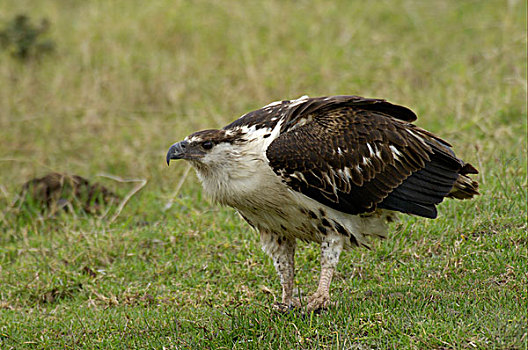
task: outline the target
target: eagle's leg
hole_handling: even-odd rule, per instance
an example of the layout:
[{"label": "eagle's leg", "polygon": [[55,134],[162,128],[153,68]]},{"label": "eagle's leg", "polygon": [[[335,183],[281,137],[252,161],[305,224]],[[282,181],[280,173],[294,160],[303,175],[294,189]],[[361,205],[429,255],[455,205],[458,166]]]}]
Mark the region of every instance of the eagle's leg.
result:
[{"label": "eagle's leg", "polygon": [[343,236],[330,235],[325,238],[321,244],[321,271],[319,283],[317,290],[308,300],[308,303],[306,307],[307,311],[314,311],[327,307],[330,300],[329,290],[333,274],[339,259],[339,257],[344,245]]},{"label": "eagle's leg", "polygon": [[297,299],[293,298],[294,274],[294,258],[296,246],[295,239],[282,236],[275,234],[261,233],[261,241],[263,250],[271,257],[276,270],[280,278],[280,282],[282,287],[282,302],[275,305],[275,308],[281,311],[287,310],[291,307],[299,307],[300,303]]}]

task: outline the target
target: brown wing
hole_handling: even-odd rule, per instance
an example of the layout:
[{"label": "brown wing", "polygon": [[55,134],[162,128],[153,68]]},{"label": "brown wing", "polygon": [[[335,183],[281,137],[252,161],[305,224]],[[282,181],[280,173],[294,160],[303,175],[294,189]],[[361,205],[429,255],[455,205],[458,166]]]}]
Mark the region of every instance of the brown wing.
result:
[{"label": "brown wing", "polygon": [[367,213],[378,207],[429,217],[436,217],[435,204],[439,203],[450,191],[463,163],[456,158],[446,143],[426,131],[392,117],[381,111],[356,105],[338,105],[333,109],[316,110],[311,113],[298,114],[296,118],[289,121],[290,127],[271,143],[266,153],[272,168],[293,189],[337,210],[352,214]]}]

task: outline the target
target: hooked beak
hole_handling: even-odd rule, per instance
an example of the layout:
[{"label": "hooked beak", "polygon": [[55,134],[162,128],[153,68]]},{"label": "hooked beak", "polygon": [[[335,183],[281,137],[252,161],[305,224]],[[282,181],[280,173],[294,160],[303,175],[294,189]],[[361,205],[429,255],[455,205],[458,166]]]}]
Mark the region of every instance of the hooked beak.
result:
[{"label": "hooked beak", "polygon": [[170,147],[166,156],[166,160],[168,166],[169,165],[171,159],[185,159],[186,157],[186,150],[188,146],[188,141],[182,141],[174,144]]}]

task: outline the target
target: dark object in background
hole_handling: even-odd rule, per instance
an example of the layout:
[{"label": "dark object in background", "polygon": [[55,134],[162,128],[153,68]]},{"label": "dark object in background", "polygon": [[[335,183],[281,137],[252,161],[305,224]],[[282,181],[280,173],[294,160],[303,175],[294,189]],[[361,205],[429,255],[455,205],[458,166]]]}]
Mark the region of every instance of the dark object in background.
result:
[{"label": "dark object in background", "polygon": [[55,48],[55,43],[50,39],[43,38],[50,27],[50,22],[46,19],[42,19],[39,25],[33,25],[29,17],[22,14],[15,16],[12,20],[6,23],[0,30],[0,47],[4,50],[9,51],[12,56],[22,61],[32,58],[38,58],[44,54],[52,53]]},{"label": "dark object in background", "polygon": [[24,184],[19,198],[21,207],[24,204],[29,204],[44,211],[48,211],[51,216],[61,209],[66,209],[81,210],[85,212],[93,214],[99,212],[106,206],[112,204],[117,203],[119,199],[117,195],[105,187],[97,183],[92,184],[86,179],[80,176],[57,173],[50,173],[40,178],[36,178],[29,181]]}]

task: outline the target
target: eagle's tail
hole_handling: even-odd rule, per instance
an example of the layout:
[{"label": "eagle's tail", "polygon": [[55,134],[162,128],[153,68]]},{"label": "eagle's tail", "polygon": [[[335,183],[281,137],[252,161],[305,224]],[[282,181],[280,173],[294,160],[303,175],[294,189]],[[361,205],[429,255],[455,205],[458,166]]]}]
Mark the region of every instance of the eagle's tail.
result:
[{"label": "eagle's tail", "polygon": [[467,174],[478,174],[478,170],[468,163],[467,163],[460,169],[458,177],[455,182],[451,190],[448,194],[447,197],[458,199],[469,199],[476,195],[479,195],[478,188],[478,182],[470,178]]}]

